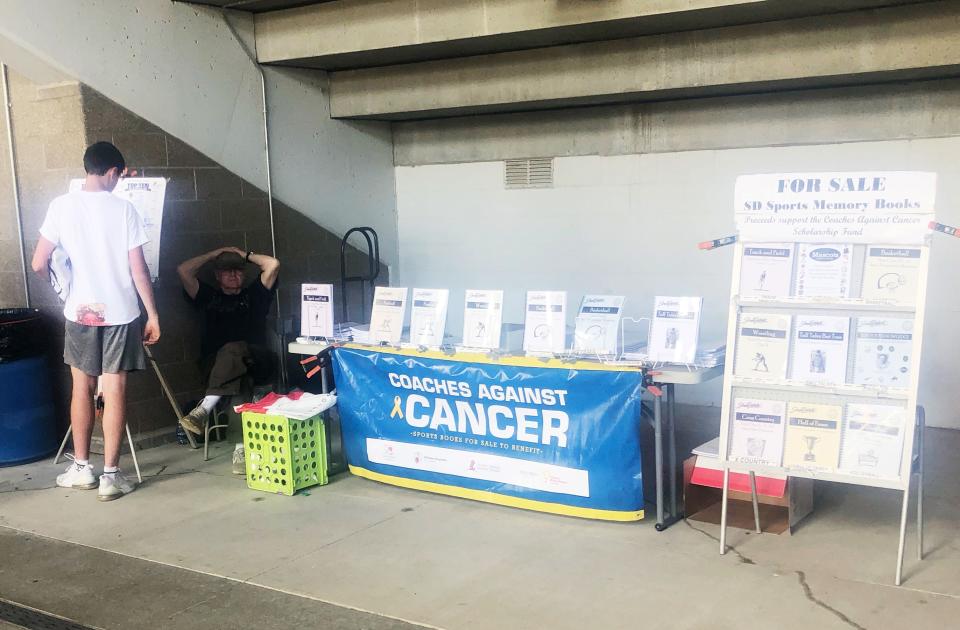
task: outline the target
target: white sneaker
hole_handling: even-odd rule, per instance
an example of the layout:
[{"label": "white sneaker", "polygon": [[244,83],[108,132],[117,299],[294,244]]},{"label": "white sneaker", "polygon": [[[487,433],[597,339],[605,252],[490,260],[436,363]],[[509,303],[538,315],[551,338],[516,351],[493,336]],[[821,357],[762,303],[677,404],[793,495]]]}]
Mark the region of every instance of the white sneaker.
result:
[{"label": "white sneaker", "polygon": [[135,490],[137,484],[131,480],[127,479],[119,470],[115,473],[109,474],[107,473],[101,474],[98,495],[98,500],[103,501],[109,501],[117,499]]},{"label": "white sneaker", "polygon": [[57,476],[56,481],[57,486],[61,487],[77,489],[93,489],[97,487],[97,478],[93,471],[93,467],[89,463],[85,465],[81,465],[75,462],[71,462],[65,472]]}]

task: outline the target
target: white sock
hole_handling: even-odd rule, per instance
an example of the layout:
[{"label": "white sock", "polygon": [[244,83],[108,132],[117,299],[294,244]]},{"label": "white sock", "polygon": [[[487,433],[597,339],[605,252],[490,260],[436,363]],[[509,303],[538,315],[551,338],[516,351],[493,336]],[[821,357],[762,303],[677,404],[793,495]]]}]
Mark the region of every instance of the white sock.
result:
[{"label": "white sock", "polygon": [[87,460],[74,459],[75,464],[80,467],[86,467],[89,463],[89,461]]},{"label": "white sock", "polygon": [[119,470],[117,466],[109,467],[105,466],[103,470],[103,474],[110,475],[112,475],[118,472]]},{"label": "white sock", "polygon": [[206,395],[199,405],[208,413],[212,412],[215,407],[221,398],[221,396],[217,395]]}]

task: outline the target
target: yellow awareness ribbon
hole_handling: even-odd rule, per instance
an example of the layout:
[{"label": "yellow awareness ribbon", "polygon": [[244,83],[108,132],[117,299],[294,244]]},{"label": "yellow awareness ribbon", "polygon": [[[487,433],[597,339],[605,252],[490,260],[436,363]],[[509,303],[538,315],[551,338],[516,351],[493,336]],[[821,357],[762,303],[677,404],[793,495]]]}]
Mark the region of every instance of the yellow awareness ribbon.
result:
[{"label": "yellow awareness ribbon", "polygon": [[403,413],[401,409],[401,397],[397,395],[394,399],[394,406],[392,412],[391,410],[390,418],[393,418],[397,416],[401,419],[403,419]]}]

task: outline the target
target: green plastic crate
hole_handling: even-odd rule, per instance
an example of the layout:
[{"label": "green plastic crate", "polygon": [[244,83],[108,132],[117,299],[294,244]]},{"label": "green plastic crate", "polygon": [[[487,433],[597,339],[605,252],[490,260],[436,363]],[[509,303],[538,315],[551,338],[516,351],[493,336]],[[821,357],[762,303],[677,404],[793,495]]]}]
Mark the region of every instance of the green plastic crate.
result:
[{"label": "green plastic crate", "polygon": [[305,488],[328,483],[328,455],[324,420],[321,413],[307,420],[296,420],[285,417],[245,411],[242,415],[247,485],[252,489],[288,495]]}]

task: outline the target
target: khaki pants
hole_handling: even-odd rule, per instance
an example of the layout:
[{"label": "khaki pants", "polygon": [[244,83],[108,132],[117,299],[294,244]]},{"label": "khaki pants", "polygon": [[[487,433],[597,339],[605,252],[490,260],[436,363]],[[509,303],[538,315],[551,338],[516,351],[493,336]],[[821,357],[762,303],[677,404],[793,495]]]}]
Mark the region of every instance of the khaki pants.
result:
[{"label": "khaki pants", "polygon": [[269,380],[273,373],[274,355],[266,348],[244,342],[230,342],[221,347],[215,356],[210,357],[204,361],[204,371],[207,376],[208,387],[205,394],[211,395],[230,396],[239,394],[248,376],[256,385]]}]

